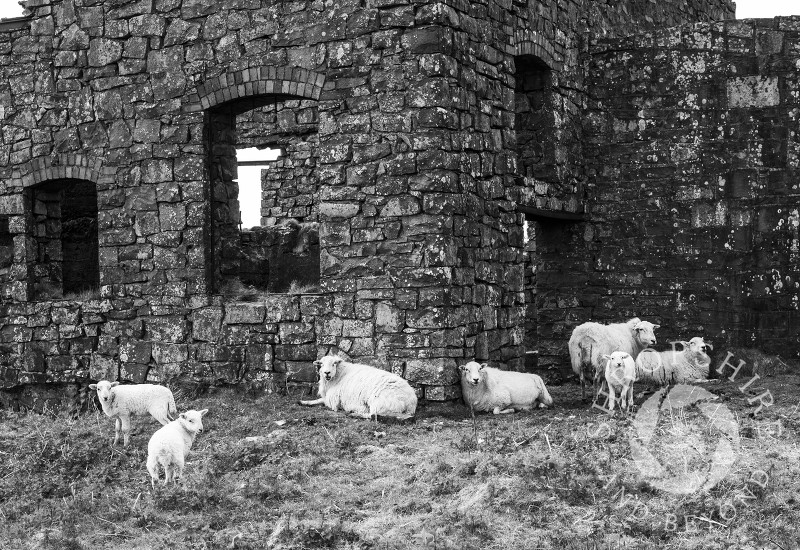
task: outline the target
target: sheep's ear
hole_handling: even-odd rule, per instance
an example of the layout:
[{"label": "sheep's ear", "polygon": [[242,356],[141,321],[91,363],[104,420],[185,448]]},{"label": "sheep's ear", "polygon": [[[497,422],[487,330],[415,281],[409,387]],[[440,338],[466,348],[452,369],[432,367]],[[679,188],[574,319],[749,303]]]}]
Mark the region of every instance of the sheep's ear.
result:
[{"label": "sheep's ear", "polygon": [[487,363],[481,363],[479,369],[481,370],[485,369],[488,365]]},{"label": "sheep's ear", "polygon": [[115,387],[119,385],[119,382],[117,381],[113,381],[115,382],[111,382],[111,387]]},{"label": "sheep's ear", "polygon": [[660,328],[661,325],[656,325],[658,324],[654,325],[653,324],[653,329],[657,329]]},{"label": "sheep's ear", "polygon": [[464,365],[460,365],[456,368],[462,373],[465,373],[466,371],[466,366]]},{"label": "sheep's ear", "polygon": [[602,357],[608,360],[612,359],[611,358],[611,356],[607,354],[603,354],[603,356]]},{"label": "sheep's ear", "polygon": [[179,416],[179,418],[184,419],[186,419],[186,417],[185,413],[181,413]]},{"label": "sheep's ear", "polygon": [[199,410],[201,418],[202,417],[204,416],[208,413],[208,409],[204,409],[200,411]]},{"label": "sheep's ear", "polygon": [[321,360],[315,360],[313,363],[316,368],[317,371],[319,371],[322,365],[322,364]]},{"label": "sheep's ear", "polygon": [[680,342],[683,347],[684,348],[688,348],[691,346],[691,342],[687,341],[680,341]]},{"label": "sheep's ear", "polygon": [[709,342],[704,342],[704,343],[708,349],[712,350],[714,349],[711,343]]},{"label": "sheep's ear", "polygon": [[95,390],[97,389],[97,384],[90,384],[89,387],[90,389]]}]

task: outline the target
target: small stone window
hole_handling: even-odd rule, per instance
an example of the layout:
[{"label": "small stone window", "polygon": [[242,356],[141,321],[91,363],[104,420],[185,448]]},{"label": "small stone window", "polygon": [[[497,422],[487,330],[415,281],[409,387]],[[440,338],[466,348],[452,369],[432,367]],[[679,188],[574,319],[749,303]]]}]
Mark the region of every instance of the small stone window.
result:
[{"label": "small stone window", "polygon": [[537,57],[529,55],[515,57],[516,69],[515,104],[518,163],[518,172],[522,177],[548,182],[558,182],[558,177],[556,153],[558,137],[556,131],[553,101],[553,77],[552,72],[546,63]]},{"label": "small stone window", "polygon": [[0,216],[0,274],[6,273],[13,263],[14,250],[13,252],[13,237],[10,231],[10,223],[9,216]]},{"label": "small stone window", "polygon": [[99,289],[99,256],[97,214],[97,195],[94,183],[83,180],[55,180],[43,183],[29,190],[32,219],[32,235],[35,246],[32,269],[34,298],[38,300],[76,298],[80,295],[94,294]]}]

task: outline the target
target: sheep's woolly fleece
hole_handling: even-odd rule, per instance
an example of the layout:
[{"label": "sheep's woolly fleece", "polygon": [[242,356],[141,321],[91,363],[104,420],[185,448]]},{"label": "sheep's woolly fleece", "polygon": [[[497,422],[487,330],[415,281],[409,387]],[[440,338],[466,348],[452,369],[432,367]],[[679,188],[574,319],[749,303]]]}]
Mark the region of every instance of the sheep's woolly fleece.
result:
[{"label": "sheep's woolly fleece", "polygon": [[408,382],[396,374],[367,365],[347,362],[337,356],[327,356],[315,362],[319,373],[318,399],[299,402],[304,405],[312,405],[323,404],[333,410],[341,409],[350,414],[366,418],[385,416],[406,419],[414,416],[417,404],[417,395]]},{"label": "sheep's woolly fleece", "polygon": [[523,373],[511,371],[504,371],[472,361],[460,367],[462,392],[465,403],[475,411],[491,411],[495,414],[504,414],[522,410],[530,410],[536,407],[538,403],[544,406],[551,406],[553,401],[541,377],[535,374]]}]

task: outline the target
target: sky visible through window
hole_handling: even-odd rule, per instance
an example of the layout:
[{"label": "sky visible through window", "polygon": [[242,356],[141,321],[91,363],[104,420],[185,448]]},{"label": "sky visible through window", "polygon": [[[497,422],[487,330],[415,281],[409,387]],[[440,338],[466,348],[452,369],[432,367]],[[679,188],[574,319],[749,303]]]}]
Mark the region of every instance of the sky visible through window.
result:
[{"label": "sky visible through window", "polygon": [[266,162],[274,160],[280,156],[281,151],[277,149],[244,148],[237,150],[237,162],[265,161],[265,165],[251,166],[238,166],[238,172],[239,194],[242,228],[247,229],[260,225],[261,189],[261,170],[266,167]]}]

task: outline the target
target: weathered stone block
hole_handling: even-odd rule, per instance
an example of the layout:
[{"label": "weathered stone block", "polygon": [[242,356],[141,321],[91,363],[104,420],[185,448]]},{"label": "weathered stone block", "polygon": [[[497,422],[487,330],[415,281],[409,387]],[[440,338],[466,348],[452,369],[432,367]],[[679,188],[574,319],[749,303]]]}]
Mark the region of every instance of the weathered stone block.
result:
[{"label": "weathered stone block", "polygon": [[266,305],[258,303],[240,303],[236,304],[227,304],[225,310],[225,324],[232,324],[241,323],[246,324],[256,324],[264,322],[266,309]]},{"label": "weathered stone block", "polygon": [[195,311],[192,316],[192,325],[193,329],[192,336],[197,340],[215,342],[219,339],[221,326],[223,317],[223,311],[221,307],[213,307],[209,308],[205,308]]},{"label": "weathered stone block", "polygon": [[312,323],[300,322],[284,322],[279,325],[279,336],[281,344],[301,344],[314,342],[315,334],[314,326]]},{"label": "weathered stone block", "polygon": [[438,385],[445,386],[459,383],[459,375],[455,359],[445,358],[432,358],[430,359],[411,359],[406,362],[405,378],[410,382],[429,385]]}]

